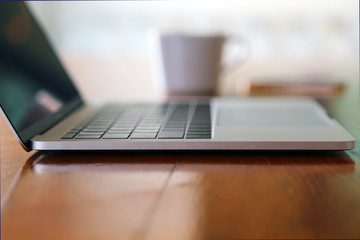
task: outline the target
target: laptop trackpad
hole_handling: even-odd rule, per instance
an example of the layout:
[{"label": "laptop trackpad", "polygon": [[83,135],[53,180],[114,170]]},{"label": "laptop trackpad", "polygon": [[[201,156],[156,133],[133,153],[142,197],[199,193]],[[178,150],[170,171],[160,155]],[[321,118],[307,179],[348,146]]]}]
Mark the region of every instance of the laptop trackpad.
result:
[{"label": "laptop trackpad", "polygon": [[330,119],[326,116],[324,112],[315,107],[307,106],[297,106],[285,105],[281,106],[269,104],[264,104],[263,106],[260,104],[253,105],[232,106],[222,106],[218,111],[217,125],[220,126],[279,126],[283,127],[290,126],[327,126],[331,125]]}]

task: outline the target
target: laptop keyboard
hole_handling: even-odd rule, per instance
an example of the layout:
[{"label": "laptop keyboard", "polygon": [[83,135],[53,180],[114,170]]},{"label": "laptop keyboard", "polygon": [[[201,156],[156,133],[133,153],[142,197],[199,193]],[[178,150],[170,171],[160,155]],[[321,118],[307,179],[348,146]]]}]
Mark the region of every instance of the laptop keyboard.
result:
[{"label": "laptop keyboard", "polygon": [[169,104],[147,105],[119,105],[113,104],[102,107],[96,114],[81,122],[61,138],[64,139],[211,139],[211,120],[209,103],[167,103]]}]

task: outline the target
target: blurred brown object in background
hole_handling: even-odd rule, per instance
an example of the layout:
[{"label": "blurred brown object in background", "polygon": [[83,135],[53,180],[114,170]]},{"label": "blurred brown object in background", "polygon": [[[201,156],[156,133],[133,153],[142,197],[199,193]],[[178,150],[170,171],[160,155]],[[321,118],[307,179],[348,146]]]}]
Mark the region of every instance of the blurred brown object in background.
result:
[{"label": "blurred brown object in background", "polygon": [[273,96],[284,96],[295,95],[316,97],[323,98],[329,98],[338,96],[343,93],[345,88],[345,84],[340,80],[335,80],[331,79],[325,75],[307,75],[294,78],[286,78],[282,77],[278,78],[250,78],[247,86],[246,93],[252,96],[257,96],[261,95],[266,96],[272,95]]}]

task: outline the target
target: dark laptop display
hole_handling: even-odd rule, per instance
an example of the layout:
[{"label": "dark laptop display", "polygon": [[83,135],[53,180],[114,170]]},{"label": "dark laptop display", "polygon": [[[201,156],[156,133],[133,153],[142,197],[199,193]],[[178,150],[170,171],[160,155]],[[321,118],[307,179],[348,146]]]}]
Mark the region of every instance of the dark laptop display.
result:
[{"label": "dark laptop display", "polygon": [[76,89],[70,80],[43,33],[36,22],[31,16],[23,2],[0,2],[0,103],[1,107],[24,143],[40,131],[44,131],[49,126],[60,119],[69,111],[81,103],[81,99]]}]

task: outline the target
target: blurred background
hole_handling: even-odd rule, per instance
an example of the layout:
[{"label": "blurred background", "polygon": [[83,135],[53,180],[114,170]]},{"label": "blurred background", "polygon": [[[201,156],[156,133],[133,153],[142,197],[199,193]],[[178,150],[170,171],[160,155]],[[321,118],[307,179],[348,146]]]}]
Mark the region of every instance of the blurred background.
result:
[{"label": "blurred background", "polygon": [[305,76],[320,75],[329,80],[346,81],[359,75],[359,0],[290,0],[252,0],[230,1],[125,1],[95,2],[53,1],[27,2],[45,29],[85,98],[104,98],[117,100],[128,99],[149,99],[161,97],[153,85],[148,53],[147,35],[152,29],[186,31],[206,33],[221,33],[227,36],[244,36],[249,43],[251,53],[245,64],[239,67],[229,75],[224,74],[219,85],[221,94],[230,95],[243,94],[242,84],[249,78],[287,79],[291,80],[297,76]]}]

